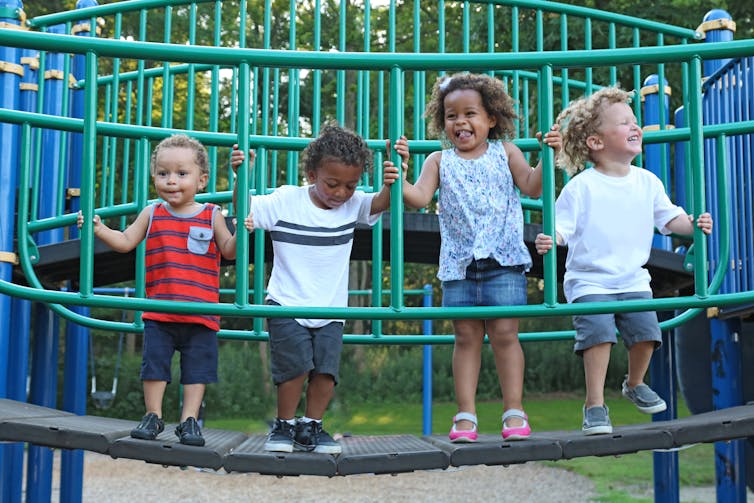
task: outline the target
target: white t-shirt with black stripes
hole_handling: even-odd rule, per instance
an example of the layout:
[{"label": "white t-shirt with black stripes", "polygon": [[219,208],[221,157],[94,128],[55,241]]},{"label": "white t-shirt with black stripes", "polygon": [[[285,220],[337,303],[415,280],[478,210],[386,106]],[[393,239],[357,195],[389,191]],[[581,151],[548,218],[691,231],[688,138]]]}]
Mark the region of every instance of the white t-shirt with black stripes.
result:
[{"label": "white t-shirt with black stripes", "polygon": [[[277,188],[272,194],[251,197],[251,207],[255,227],[268,231],[272,239],[274,255],[272,273],[269,281],[267,298],[285,306],[326,307],[346,307],[348,300],[348,282],[349,264],[355,227],[359,222],[374,226],[381,214],[370,215],[372,199],[377,194],[358,191],[340,207],[326,210],[318,207],[311,201],[308,185],[303,187],[287,185]],[[309,319],[296,319],[301,325],[312,328],[320,327],[337,320]]]}]

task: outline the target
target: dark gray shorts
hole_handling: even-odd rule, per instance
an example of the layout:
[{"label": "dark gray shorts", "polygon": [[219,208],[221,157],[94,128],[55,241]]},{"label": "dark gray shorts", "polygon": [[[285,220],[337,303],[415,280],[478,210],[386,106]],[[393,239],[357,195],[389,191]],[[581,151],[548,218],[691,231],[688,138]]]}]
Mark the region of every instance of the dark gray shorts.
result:
[{"label": "dark gray shorts", "polygon": [[[585,350],[596,345],[607,342],[615,344],[617,342],[616,327],[619,332],[625,345],[628,349],[638,342],[653,341],[656,348],[660,346],[662,340],[656,312],[652,311],[644,311],[640,312],[628,312],[573,316],[573,323],[576,333],[574,348],[574,352],[580,356]],[[645,299],[652,299],[652,292],[631,292],[616,294],[598,294],[586,295],[575,299],[572,303],[587,302],[600,302]]]},{"label": "dark gray shorts", "polygon": [[336,385],[339,379],[339,366],[342,349],[343,322],[332,322],[320,328],[308,328],[301,325],[294,319],[288,318],[268,318],[268,325],[270,341],[271,369],[274,385],[288,381],[304,374],[327,374],[332,375]]}]

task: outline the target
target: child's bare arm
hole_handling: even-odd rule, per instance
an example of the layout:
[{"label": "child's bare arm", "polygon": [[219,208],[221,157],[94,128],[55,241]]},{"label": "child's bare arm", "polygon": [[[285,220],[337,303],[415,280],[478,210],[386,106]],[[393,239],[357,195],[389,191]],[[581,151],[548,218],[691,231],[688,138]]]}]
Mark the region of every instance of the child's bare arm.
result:
[{"label": "child's bare arm", "polygon": [[[371,214],[379,213],[389,208],[390,202],[390,189],[392,185],[400,176],[400,171],[390,159],[383,161],[383,186],[379,193],[372,199],[370,210]],[[402,159],[402,169],[407,170],[408,152],[407,142],[405,137],[401,137],[396,143],[395,147]],[[386,140],[386,151],[389,158],[390,153],[390,140]]]},{"label": "child's bare arm", "polygon": [[439,186],[439,166],[442,153],[438,151],[429,155],[422,166],[422,170],[416,183],[412,184],[406,180],[406,169],[403,170],[403,196],[405,204],[416,209],[424,208],[432,199]]},{"label": "child's bare arm", "polygon": [[[123,231],[112,229],[102,222],[99,216],[95,215],[93,219],[94,225],[94,235],[115,251],[123,253],[133,250],[146,236],[152,209],[150,205],[143,209],[134,222]],[[83,214],[79,212],[77,220],[77,224],[80,229],[83,226],[84,220]]]},{"label": "child's bare arm", "polygon": [[[533,170],[520,149],[511,143],[505,143],[506,152],[509,159],[509,166],[515,183],[522,193],[532,197],[540,197],[542,190],[542,164],[541,159]],[[559,152],[562,146],[562,137],[559,124],[554,124],[543,136],[541,132],[536,133],[537,139],[554,150],[555,156]]]},{"label": "child's bare arm", "polygon": [[[694,231],[694,220],[692,215],[679,215],[666,224],[666,228],[672,232],[677,234],[692,235]],[[700,228],[704,234],[708,235],[712,233],[713,223],[710,213],[703,213],[695,220],[696,227]]]},{"label": "child's bare arm", "polygon": [[236,255],[236,233],[231,234],[226,222],[225,217],[220,210],[214,212],[214,219],[213,223],[214,231],[214,238],[223,257],[230,260],[235,259]]}]

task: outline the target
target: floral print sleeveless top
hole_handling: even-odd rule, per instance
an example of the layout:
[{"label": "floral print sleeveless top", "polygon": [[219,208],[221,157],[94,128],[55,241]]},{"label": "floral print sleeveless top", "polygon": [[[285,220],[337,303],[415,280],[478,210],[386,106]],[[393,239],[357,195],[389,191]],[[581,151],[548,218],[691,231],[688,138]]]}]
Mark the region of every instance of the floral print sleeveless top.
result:
[{"label": "floral print sleeveless top", "polygon": [[490,142],[486,151],[479,159],[467,160],[457,155],[454,149],[443,150],[440,165],[439,219],[441,238],[438,278],[443,281],[465,279],[465,270],[473,259],[495,258],[502,266],[523,265],[527,271],[532,265],[531,257],[523,239],[523,212],[519,197],[509,168],[507,155],[502,142]]}]

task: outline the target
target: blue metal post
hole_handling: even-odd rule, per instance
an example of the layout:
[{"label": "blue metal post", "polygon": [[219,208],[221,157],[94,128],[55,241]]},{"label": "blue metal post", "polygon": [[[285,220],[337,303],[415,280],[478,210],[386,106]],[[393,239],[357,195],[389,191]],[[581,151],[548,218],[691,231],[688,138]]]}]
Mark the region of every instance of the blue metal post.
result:
[{"label": "blue metal post", "polygon": [[[742,405],[741,370],[741,351],[739,337],[741,330],[741,321],[737,318],[726,320],[711,317],[710,324],[712,375],[712,403],[715,410]],[[746,503],[746,473],[744,467],[744,439],[714,443],[717,490],[717,501],[729,503]]]},{"label": "blue metal post", "polygon": [[[432,345],[423,345],[423,388],[422,392],[423,400],[423,435],[432,435],[432,397],[433,393],[432,388],[433,381],[432,370]],[[431,285],[427,284],[424,286],[423,307],[432,307],[433,303],[433,293]],[[423,335],[432,335],[433,331],[433,323],[431,319],[423,320]]]},{"label": "blue metal post", "polygon": [[[675,203],[685,208],[692,208],[688,200],[686,185],[686,148],[687,142],[675,142],[674,156],[673,185],[675,192]],[[674,114],[674,123],[677,128],[685,127],[685,108],[682,106],[677,108]]]},{"label": "blue metal post", "polygon": [[[56,408],[58,338],[59,319],[52,311],[41,304],[36,304],[34,308],[35,312],[35,321],[34,340],[31,365],[32,369],[30,395],[30,402],[39,405]],[[51,501],[52,481],[53,449],[30,444],[28,448],[27,475],[26,494],[28,503],[47,502]]]},{"label": "blue metal post", "polygon": [[[81,415],[86,414],[87,396],[87,372],[88,352],[90,332],[88,328],[69,322],[66,325],[66,338],[64,370],[63,409]],[[80,450],[64,450],[61,455],[61,471],[60,502],[65,503],[81,502],[83,494],[84,451]],[[77,212],[80,208],[80,196],[81,178],[83,154],[83,136],[79,133],[71,134],[68,166],[68,186],[70,190],[70,212]],[[84,118],[84,90],[75,88],[71,93],[71,117]],[[83,80],[86,70],[86,56],[78,54],[73,56],[71,72],[76,80]],[[76,35],[88,37],[96,32],[96,26],[90,26],[91,19],[76,25]],[[91,7],[98,5],[95,0],[79,0],[76,5],[76,9]],[[82,306],[76,306],[71,310],[88,317],[90,309]],[[78,237],[78,230],[74,225],[71,229],[71,237]]]},{"label": "blue metal post", "polygon": [[[35,309],[35,325],[32,355],[31,390],[30,401],[38,405],[56,408],[57,368],[59,337],[59,318],[42,304],[36,304]],[[64,177],[65,169],[61,162],[60,154],[63,136],[60,130],[41,130],[42,138],[40,190],[46,197],[40,198],[39,217],[51,217],[57,215],[60,195],[58,189],[60,177]],[[45,447],[30,445],[28,451],[27,501],[31,503],[50,501],[51,497],[53,451]],[[42,113],[52,116],[65,116],[62,106],[64,93],[68,85],[68,80],[64,80],[64,55],[59,53],[47,53],[45,61],[45,89]],[[42,232],[37,237],[37,243],[42,245],[64,241],[64,232],[62,228]],[[50,33],[64,34],[65,25],[56,25],[49,28]]]},{"label": "blue metal post", "polygon": [[[720,42],[733,40],[733,35],[735,31],[735,23],[732,21],[732,17],[725,10],[719,9],[713,9],[706,13],[700,26],[697,30],[705,35],[705,42]],[[731,59],[721,59],[717,60],[705,60],[703,63],[703,71],[705,76],[710,76],[727,63]]]},{"label": "blue metal post", "polygon": [[[0,124],[0,254],[0,280],[11,281],[12,275],[12,265],[15,255],[13,251],[16,180],[19,128],[10,124]],[[19,84],[24,71],[20,63],[20,51],[15,48],[0,47],[0,60],[5,64],[0,74],[0,107],[14,110],[18,108],[19,96]],[[0,397],[8,397],[8,374],[10,330],[11,299],[3,294],[0,298],[0,370]],[[10,501],[16,485],[11,478],[13,454],[14,448],[8,445],[0,445],[0,497]],[[0,0],[0,21],[8,26],[19,25],[20,12],[23,6],[20,0]]]},{"label": "blue metal post", "polygon": [[[655,73],[645,78],[641,92],[641,98],[643,102],[643,131],[649,131],[667,128],[667,124],[660,124],[660,115],[665,118],[669,117],[669,101],[670,89],[667,85],[667,81],[663,78],[663,85],[659,86],[659,77]],[[660,178],[666,185],[666,192],[670,186],[667,173],[663,168],[669,167],[669,149],[667,144],[652,144],[644,146],[644,166]],[[653,247],[667,250],[671,250],[671,239],[667,236],[655,235],[653,239]],[[660,99],[661,94],[663,99]]]},{"label": "blue metal post", "polygon": [[[89,329],[69,321],[66,325],[63,401],[63,409],[81,415],[86,415],[87,395],[87,365]],[[60,502],[81,502],[83,494],[83,478],[84,452],[80,450],[63,450],[61,454]],[[89,316],[89,308],[74,305],[71,310],[85,316]]]},{"label": "blue metal post", "polygon": [[[677,418],[676,366],[674,350],[675,342],[675,330],[662,332],[662,345],[653,355],[649,371],[652,386],[667,403],[667,409],[663,412],[653,415],[653,421],[665,421]],[[680,497],[678,452],[653,452],[653,458],[654,488],[655,502],[678,502]],[[666,319],[672,317],[672,313],[658,313],[659,317]]]},{"label": "blue metal post", "polygon": [[[717,410],[740,405],[742,401],[741,376],[741,350],[739,340],[741,329],[741,319],[722,320],[715,318],[710,318],[711,349],[711,375],[713,408]],[[746,493],[743,440],[715,442],[715,460],[717,487],[717,500],[723,502],[746,502]],[[730,15],[726,11],[719,9],[714,9],[705,14],[702,25],[697,29],[705,34],[705,42],[722,42],[732,40],[735,27]],[[729,59],[703,61],[704,76],[709,77],[715,73],[729,61]],[[720,115],[720,121],[724,122],[732,120],[731,111],[719,100],[713,99],[714,113]],[[735,291],[735,275],[729,270],[721,289],[721,293],[731,293]],[[730,211],[732,215],[740,215],[744,208],[739,208],[737,199],[733,198],[730,202]],[[743,180],[736,180],[731,172],[729,178],[733,184],[746,182]],[[705,123],[714,122],[705,116]]]},{"label": "blue metal post", "polygon": [[[10,338],[7,367],[8,375],[8,398],[26,403],[28,398],[27,389],[28,363],[30,324],[30,314],[31,302],[20,298],[11,298],[10,334],[15,334]],[[5,445],[6,453],[6,467],[3,476],[7,475],[5,490],[1,496],[0,501],[9,502],[22,502],[24,447],[24,443],[13,443]]]}]

